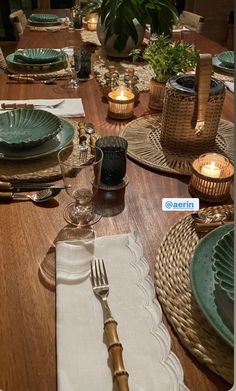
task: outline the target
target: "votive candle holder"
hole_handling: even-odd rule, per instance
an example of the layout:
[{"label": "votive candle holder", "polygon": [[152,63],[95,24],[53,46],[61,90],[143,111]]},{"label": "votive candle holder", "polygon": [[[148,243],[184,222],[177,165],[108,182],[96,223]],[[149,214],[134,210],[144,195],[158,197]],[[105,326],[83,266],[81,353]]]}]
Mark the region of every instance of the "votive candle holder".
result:
[{"label": "votive candle holder", "polygon": [[123,86],[121,86],[114,89],[110,92],[108,94],[108,115],[110,118],[123,120],[131,118],[133,115],[134,104],[135,96],[131,90]]},{"label": "votive candle holder", "polygon": [[230,186],[233,179],[234,172],[234,168],[227,157],[216,153],[207,153],[199,156],[192,164],[192,174],[189,185],[189,190],[191,194],[205,201],[215,203],[223,201],[228,197],[230,190]]}]

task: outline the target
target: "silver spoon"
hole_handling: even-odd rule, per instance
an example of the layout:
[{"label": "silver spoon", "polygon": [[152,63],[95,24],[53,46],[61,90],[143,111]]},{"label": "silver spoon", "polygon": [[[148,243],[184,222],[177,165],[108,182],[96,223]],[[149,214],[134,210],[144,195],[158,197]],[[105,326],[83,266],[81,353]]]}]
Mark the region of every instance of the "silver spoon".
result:
[{"label": "silver spoon", "polygon": [[55,197],[62,190],[60,189],[44,189],[39,191],[32,194],[22,194],[10,192],[1,192],[0,195],[0,200],[25,201],[29,201],[29,200],[35,203],[38,203],[45,202]]},{"label": "silver spoon", "polygon": [[40,81],[44,84],[52,84],[57,80],[59,79],[55,77],[53,78],[52,78]]},{"label": "silver spoon", "polygon": [[94,134],[96,131],[94,125],[92,123],[89,123],[85,124],[85,130],[87,134]]},{"label": "silver spoon", "polygon": [[215,222],[222,221],[226,220],[228,216],[227,212],[223,212],[219,213],[216,213],[212,215],[203,214],[199,213],[193,213],[192,216],[193,219],[198,222],[206,223],[210,223]]}]

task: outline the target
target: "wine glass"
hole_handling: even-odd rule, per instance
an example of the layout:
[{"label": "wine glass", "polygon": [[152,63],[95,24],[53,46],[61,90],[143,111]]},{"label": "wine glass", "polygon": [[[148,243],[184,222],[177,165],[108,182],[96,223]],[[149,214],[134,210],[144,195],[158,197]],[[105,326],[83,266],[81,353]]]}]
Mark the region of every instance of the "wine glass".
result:
[{"label": "wine glass", "polygon": [[65,89],[76,89],[79,87],[78,74],[80,70],[81,66],[81,53],[80,49],[76,46],[69,46],[62,48],[62,51],[66,54],[70,68],[69,77],[67,82],[64,86]]},{"label": "wine glass", "polygon": [[96,213],[94,201],[95,196],[99,187],[103,155],[102,150],[95,146],[85,145],[87,146],[75,145],[70,145],[60,150],[58,154],[58,158],[63,178],[67,193],[74,201],[67,206],[64,211],[64,217],[67,222],[75,226],[89,226],[95,224],[102,216]]}]

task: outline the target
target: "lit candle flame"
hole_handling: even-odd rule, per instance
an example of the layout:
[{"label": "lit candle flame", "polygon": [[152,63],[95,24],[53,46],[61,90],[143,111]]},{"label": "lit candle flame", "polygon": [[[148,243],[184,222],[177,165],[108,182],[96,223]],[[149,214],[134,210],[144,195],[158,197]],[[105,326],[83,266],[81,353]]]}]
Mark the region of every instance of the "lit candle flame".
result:
[{"label": "lit candle flame", "polygon": [[218,167],[214,161],[213,161],[209,164],[207,164],[203,165],[201,172],[204,175],[213,178],[219,178],[221,173],[221,169]]}]

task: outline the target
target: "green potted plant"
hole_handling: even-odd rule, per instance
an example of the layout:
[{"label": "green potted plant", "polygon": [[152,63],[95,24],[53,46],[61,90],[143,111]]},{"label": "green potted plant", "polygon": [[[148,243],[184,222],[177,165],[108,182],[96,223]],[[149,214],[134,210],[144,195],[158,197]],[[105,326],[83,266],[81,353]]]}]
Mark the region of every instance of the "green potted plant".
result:
[{"label": "green potted plant", "polygon": [[177,23],[178,19],[177,11],[173,5],[171,0],[91,0],[83,10],[84,15],[88,12],[97,12],[100,18],[100,26],[98,23],[98,37],[107,50],[109,55],[120,57],[128,56],[131,49],[138,46],[142,41],[144,34],[146,25],[150,24],[153,32],[163,33],[166,35],[171,35],[172,25]]},{"label": "green potted plant", "polygon": [[188,44],[182,41],[171,41],[170,38],[163,35],[155,35],[152,37],[148,46],[142,53],[140,49],[135,49],[131,51],[134,63],[138,57],[141,57],[147,61],[151,66],[155,75],[156,76],[150,80],[150,93],[149,108],[160,110],[162,109],[166,83],[169,78],[180,73],[185,73],[190,70],[191,70],[196,66],[198,55],[198,51],[194,49]]}]

